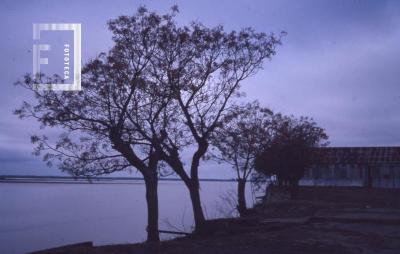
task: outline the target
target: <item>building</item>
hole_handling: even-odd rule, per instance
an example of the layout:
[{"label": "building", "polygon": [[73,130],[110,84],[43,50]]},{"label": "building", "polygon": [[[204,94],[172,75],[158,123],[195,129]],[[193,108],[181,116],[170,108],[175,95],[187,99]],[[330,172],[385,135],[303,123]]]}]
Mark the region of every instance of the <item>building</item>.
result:
[{"label": "building", "polygon": [[300,181],[300,185],[327,186],[360,186],[371,187],[394,188],[400,188],[400,147],[328,147],[316,149],[316,163],[306,171],[304,176]]}]

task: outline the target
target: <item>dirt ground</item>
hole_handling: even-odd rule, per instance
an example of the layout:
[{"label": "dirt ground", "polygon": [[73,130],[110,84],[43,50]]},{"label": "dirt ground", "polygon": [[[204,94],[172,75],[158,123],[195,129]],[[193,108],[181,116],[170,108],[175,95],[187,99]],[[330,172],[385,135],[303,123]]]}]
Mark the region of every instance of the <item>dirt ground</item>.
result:
[{"label": "dirt ground", "polygon": [[[199,254],[217,253],[221,254],[274,253],[336,253],[340,254],[353,253],[400,253],[400,209],[392,203],[382,200],[400,197],[396,192],[380,192],[382,196],[369,194],[376,200],[369,199],[367,193],[361,194],[356,191],[348,192],[347,198],[336,199],[343,194],[334,189],[306,189],[299,195],[297,200],[286,200],[282,198],[262,204],[255,208],[255,213],[247,218],[235,219],[221,219],[208,222],[206,232],[200,236],[190,236],[163,242],[159,244],[133,244],[121,245],[93,246],[89,243],[38,252],[35,254],[108,254],[133,253],[137,254],[170,253],[178,254],[182,253]],[[324,194],[324,198],[315,198]],[[331,193],[330,197],[325,193]],[[319,191],[321,195],[316,195]]]}]

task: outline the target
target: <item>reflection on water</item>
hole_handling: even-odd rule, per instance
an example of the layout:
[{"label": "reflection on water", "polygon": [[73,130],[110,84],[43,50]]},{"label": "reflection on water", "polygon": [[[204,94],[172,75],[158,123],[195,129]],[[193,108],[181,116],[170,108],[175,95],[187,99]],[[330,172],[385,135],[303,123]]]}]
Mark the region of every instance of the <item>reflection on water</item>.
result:
[{"label": "reflection on water", "polygon": [[[130,243],[143,241],[146,237],[146,207],[143,184],[139,181],[133,183],[119,184],[73,184],[31,183],[0,183],[0,253],[20,253],[79,242],[88,241],[93,241],[95,245],[100,245],[118,243]],[[190,231],[193,224],[191,206],[189,196],[182,182],[168,181],[160,181],[159,188],[160,214],[160,229],[176,229]],[[201,189],[202,201],[207,218],[225,217],[232,208],[226,197],[235,193],[236,187],[235,182],[201,182]],[[248,200],[251,204],[250,186],[247,190]],[[161,235],[165,239],[172,236],[168,235]]]}]

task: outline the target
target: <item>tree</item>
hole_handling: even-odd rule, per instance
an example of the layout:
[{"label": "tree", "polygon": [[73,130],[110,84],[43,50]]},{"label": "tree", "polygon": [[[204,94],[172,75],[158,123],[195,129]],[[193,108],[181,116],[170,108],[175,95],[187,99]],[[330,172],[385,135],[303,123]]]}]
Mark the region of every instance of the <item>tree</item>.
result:
[{"label": "tree", "polygon": [[246,183],[254,168],[254,161],[258,154],[266,147],[271,136],[271,127],[272,113],[269,109],[261,107],[258,102],[255,102],[240,106],[233,107],[230,113],[225,116],[222,120],[222,126],[213,135],[212,143],[219,151],[211,156],[218,161],[230,164],[236,172],[237,176],[237,201],[238,203],[237,208],[240,215],[244,217],[247,213],[245,194]]},{"label": "tree", "polygon": [[147,241],[159,241],[158,222],[158,206],[157,183],[161,156],[155,146],[165,138],[161,130],[166,129],[173,115],[165,113],[170,110],[168,91],[161,91],[162,86],[157,85],[150,74],[152,68],[151,61],[158,46],[160,30],[171,21],[172,15],[159,16],[153,13],[148,14],[144,8],[140,8],[135,16],[130,17],[122,16],[109,22],[109,28],[113,33],[114,46],[107,54],[103,53],[85,65],[82,71],[82,91],[77,92],[44,90],[36,90],[36,83],[59,83],[64,82],[58,76],[46,77],[41,73],[32,77],[28,74],[17,84],[32,91],[37,101],[32,105],[26,102],[14,113],[22,118],[29,117],[36,119],[45,127],[58,128],[64,131],[53,145],[47,137],[32,136],[32,142],[36,144],[36,154],[44,153],[44,160],[50,163],[58,160],[61,169],[75,176],[94,176],[132,168],[137,169],[143,176],[146,188],[146,198],[148,210]]},{"label": "tree", "polygon": [[[210,28],[194,22],[187,26],[179,27],[173,19],[179,10],[174,6],[171,14],[161,15],[140,8],[137,14],[131,17],[123,16],[109,22],[109,28],[112,32],[115,45],[108,55],[95,59],[88,65],[84,74],[86,78],[82,92],[74,94],[70,93],[41,92],[33,91],[45,100],[39,101],[39,110],[35,117],[43,123],[48,124],[48,117],[52,118],[50,125],[63,127],[70,131],[81,131],[92,137],[92,142],[103,140],[101,146],[110,146],[144,175],[145,181],[148,170],[144,167],[153,159],[151,167],[161,161],[170,167],[183,180],[189,191],[192,203],[196,229],[200,228],[205,222],[200,200],[198,172],[200,161],[207,152],[211,135],[219,126],[220,120],[230,106],[231,98],[238,94],[241,82],[261,69],[264,60],[274,56],[276,45],[280,44],[280,37],[258,33],[249,28],[236,32],[226,33],[221,26]],[[195,147],[195,151],[191,156],[190,166],[186,167],[181,155],[189,147]],[[60,101],[55,108],[53,101]],[[62,121],[57,117],[62,114]],[[33,88],[29,83],[28,88]]]},{"label": "tree", "polygon": [[301,117],[297,119],[293,117],[284,116],[278,114],[274,116],[273,124],[273,136],[270,143],[260,154],[257,158],[255,163],[255,167],[257,171],[267,176],[276,175],[279,185],[289,187],[293,190],[292,195],[297,188],[299,180],[303,177],[305,170],[313,163],[315,154],[313,148],[327,145],[326,141],[328,138],[323,128],[319,127],[312,119],[305,117]]},{"label": "tree", "polygon": [[[198,231],[205,222],[200,200],[198,171],[200,162],[207,152],[212,134],[220,125],[220,121],[229,108],[233,97],[240,94],[239,89],[242,81],[253,75],[262,68],[265,59],[270,59],[275,53],[275,48],[280,42],[280,38],[262,33],[257,33],[251,28],[244,29],[239,32],[233,31],[229,33],[225,32],[222,26],[208,28],[199,23],[193,23],[189,26],[179,27],[174,23],[162,30],[160,48],[160,53],[155,60],[154,77],[172,93],[174,103],[178,109],[178,115],[175,128],[166,130],[166,140],[159,146],[162,158],[184,182],[190,193],[196,228]],[[186,168],[180,154],[183,150],[189,151],[188,147],[195,149],[191,156],[190,165]],[[175,134],[175,138],[170,138],[177,130],[180,135]]]}]

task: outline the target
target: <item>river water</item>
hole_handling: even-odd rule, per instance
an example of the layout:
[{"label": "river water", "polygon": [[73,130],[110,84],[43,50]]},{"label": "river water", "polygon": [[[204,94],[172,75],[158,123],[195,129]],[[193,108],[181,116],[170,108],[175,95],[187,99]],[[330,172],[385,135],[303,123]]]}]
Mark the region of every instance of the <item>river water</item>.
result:
[{"label": "river water", "polygon": [[[97,245],[141,242],[147,238],[145,229],[147,221],[144,184],[140,181],[132,181],[128,183],[28,183],[0,183],[0,253],[9,254],[17,254],[74,243],[90,241]],[[193,225],[193,219],[189,195],[184,185],[178,181],[160,181],[159,186],[160,220],[160,229],[169,230],[176,230],[190,232]],[[203,181],[201,185],[201,195],[204,211],[207,218],[229,217],[233,208],[231,200],[236,196],[236,182],[223,182]],[[252,196],[249,183],[246,190],[248,205],[252,205]],[[161,234],[163,240],[173,236]]]}]

